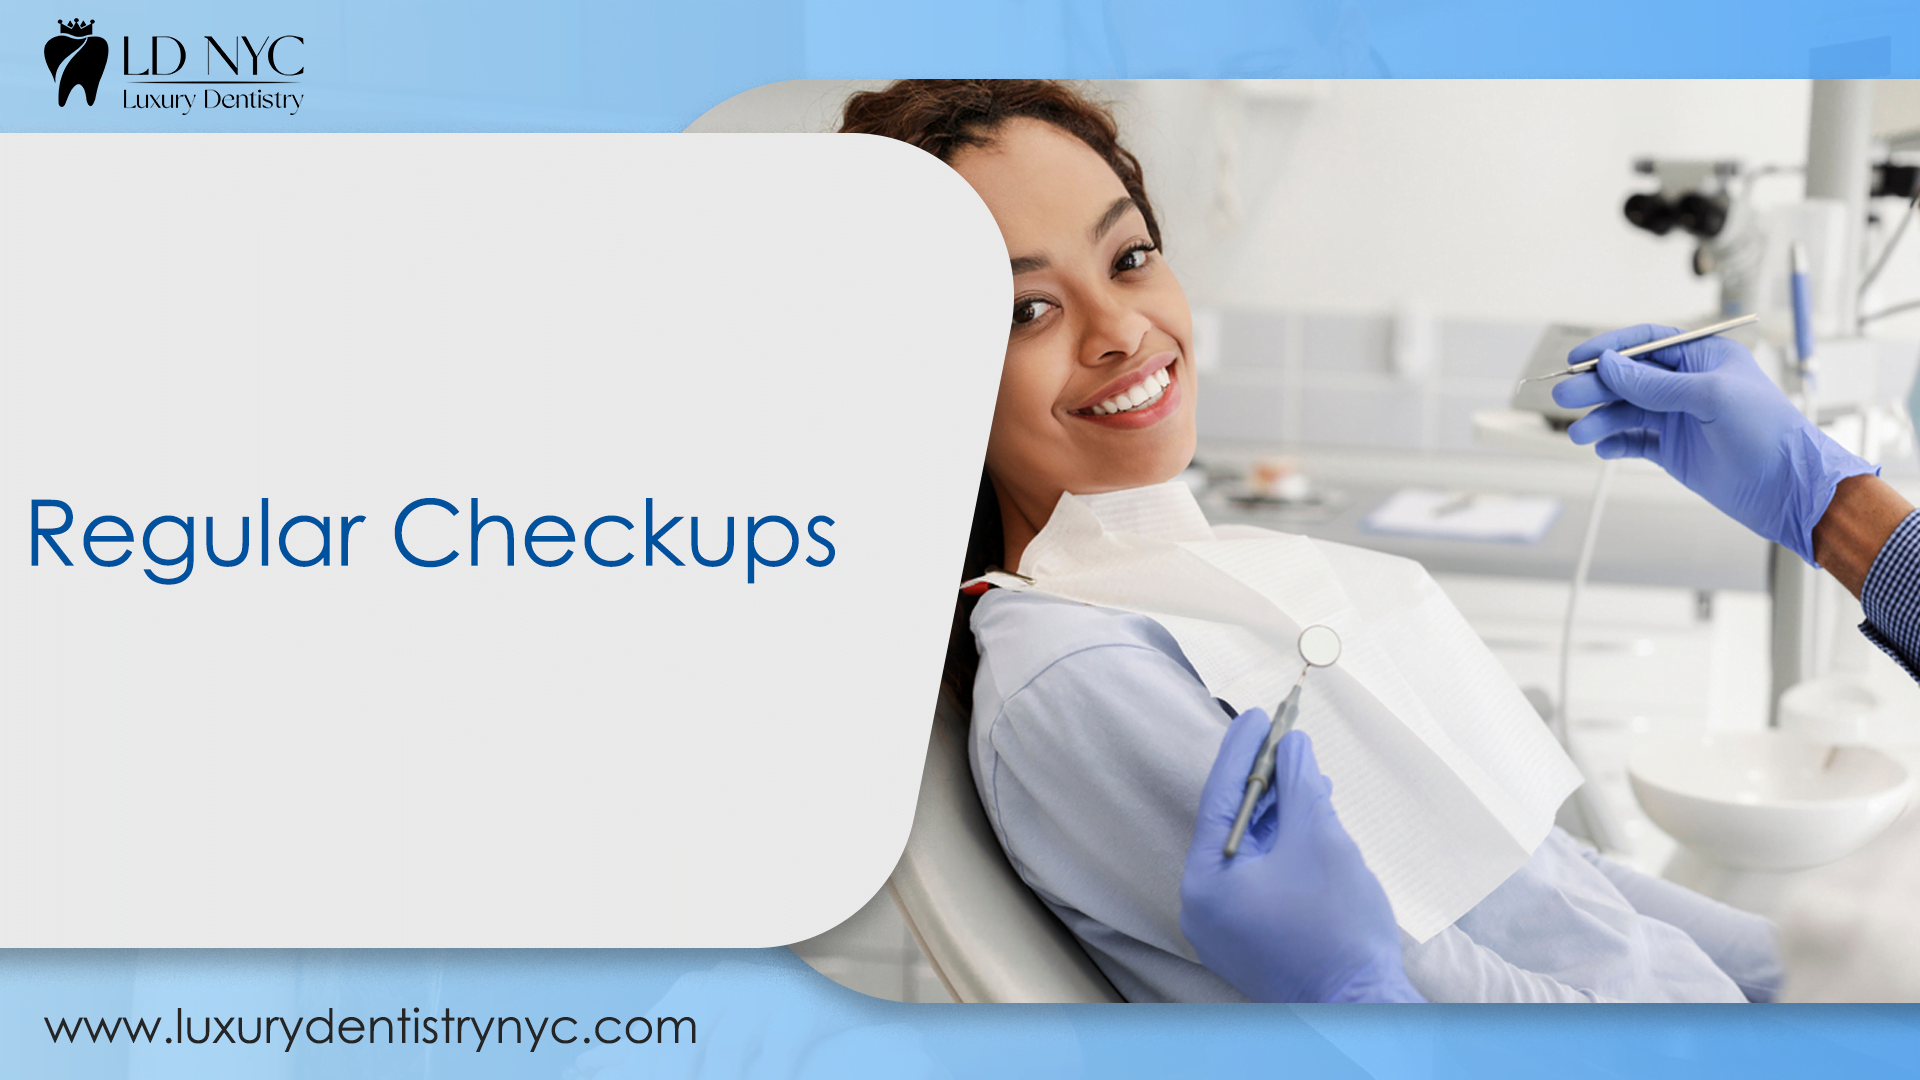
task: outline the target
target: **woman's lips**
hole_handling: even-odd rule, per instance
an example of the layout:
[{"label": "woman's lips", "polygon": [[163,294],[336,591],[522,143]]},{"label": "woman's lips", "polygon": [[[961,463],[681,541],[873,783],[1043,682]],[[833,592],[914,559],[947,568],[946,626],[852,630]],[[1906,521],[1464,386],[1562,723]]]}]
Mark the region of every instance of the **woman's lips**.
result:
[{"label": "woman's lips", "polygon": [[1075,411],[1071,415],[1078,419],[1108,427],[1124,430],[1135,430],[1151,426],[1178,409],[1184,385],[1176,367],[1162,364],[1154,371],[1165,370],[1169,378],[1168,385],[1162,389],[1157,400],[1126,412],[1103,414],[1086,411]]},{"label": "woman's lips", "polygon": [[1073,410],[1079,414],[1101,414],[1103,405],[1118,404],[1120,408],[1109,410],[1116,412],[1131,406],[1124,394],[1137,387],[1146,387],[1149,398],[1152,390],[1157,388],[1151,380],[1165,370],[1171,375],[1171,369],[1178,357],[1177,352],[1167,351],[1154,355],[1138,369],[1116,378]]}]

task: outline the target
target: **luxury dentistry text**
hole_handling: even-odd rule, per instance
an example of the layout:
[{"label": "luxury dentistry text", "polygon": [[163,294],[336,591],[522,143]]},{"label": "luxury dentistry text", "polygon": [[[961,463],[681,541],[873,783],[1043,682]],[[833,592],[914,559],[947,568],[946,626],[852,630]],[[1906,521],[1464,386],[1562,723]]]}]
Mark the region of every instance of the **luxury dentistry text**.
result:
[{"label": "luxury dentistry text", "polygon": [[456,1016],[449,1008],[437,1016],[414,1007],[389,1016],[340,1016],[330,1007],[325,1014],[289,1018],[282,1016],[191,1016],[179,1008],[170,1026],[164,1018],[82,1017],[74,1019],[42,1017],[54,1044],[157,1043],[186,1047],[224,1043],[270,1047],[286,1054],[301,1040],[314,1046],[399,1045],[470,1047],[477,1054],[491,1045],[502,1049],[512,1045],[533,1053],[544,1043],[550,1047],[626,1043],[655,1046],[698,1043],[694,1017],[601,1017],[590,1025],[573,1017],[488,1017]]}]

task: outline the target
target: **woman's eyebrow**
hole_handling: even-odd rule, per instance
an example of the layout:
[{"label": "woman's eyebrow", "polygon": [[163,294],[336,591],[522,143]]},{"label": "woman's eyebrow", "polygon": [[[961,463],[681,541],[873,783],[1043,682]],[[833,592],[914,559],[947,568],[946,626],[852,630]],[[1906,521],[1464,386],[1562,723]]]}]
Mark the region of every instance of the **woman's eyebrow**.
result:
[{"label": "woman's eyebrow", "polygon": [[[1090,230],[1090,238],[1097,244],[1129,211],[1137,210],[1137,205],[1130,196],[1122,196],[1109,205]],[[1011,269],[1014,276],[1048,268],[1051,264],[1050,257],[1044,254],[1016,257],[1010,260]]]},{"label": "woman's eyebrow", "polygon": [[1122,196],[1109,206],[1090,231],[1091,239],[1097,244],[1128,211],[1138,208],[1130,196]]}]

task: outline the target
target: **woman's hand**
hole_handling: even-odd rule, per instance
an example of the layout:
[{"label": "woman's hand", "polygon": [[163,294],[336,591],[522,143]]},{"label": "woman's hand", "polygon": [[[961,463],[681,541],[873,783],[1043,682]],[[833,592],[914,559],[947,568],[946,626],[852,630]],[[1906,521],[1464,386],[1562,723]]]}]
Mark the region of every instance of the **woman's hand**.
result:
[{"label": "woman's hand", "polygon": [[1240,804],[1246,778],[1270,726],[1265,710],[1253,709],[1239,715],[1229,729],[1204,788],[1182,882],[1181,929],[1203,964],[1254,1000],[1277,1002],[1423,1002],[1405,977],[1398,932],[1388,899],[1330,804],[1331,782],[1319,771],[1309,738],[1297,729],[1279,741],[1273,787],[1261,798],[1237,857],[1226,859],[1222,850]]}]

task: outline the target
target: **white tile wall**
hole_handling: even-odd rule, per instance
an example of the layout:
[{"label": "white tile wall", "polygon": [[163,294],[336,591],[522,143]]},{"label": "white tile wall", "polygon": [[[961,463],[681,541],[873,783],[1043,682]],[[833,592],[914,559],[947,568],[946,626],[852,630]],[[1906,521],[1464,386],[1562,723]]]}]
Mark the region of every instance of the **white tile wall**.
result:
[{"label": "white tile wall", "polygon": [[[1453,318],[1433,320],[1436,361],[1426,372],[1409,375],[1392,369],[1394,319],[1388,314],[1219,309],[1206,311],[1206,322],[1217,329],[1212,368],[1201,378],[1198,423],[1201,439],[1267,443],[1286,450],[1315,447],[1463,452],[1510,457],[1475,440],[1470,419],[1475,411],[1505,408],[1545,324]],[[1916,347],[1897,341],[1856,342],[1843,361],[1853,373],[1846,385],[1865,395],[1903,403],[1915,369]],[[1920,452],[1910,449],[1884,459],[1888,475],[1920,475]]]},{"label": "white tile wall", "polygon": [[1198,420],[1201,438],[1312,446],[1488,452],[1472,436],[1470,418],[1473,411],[1504,406],[1542,328],[1537,325],[1461,320],[1436,320],[1437,361],[1429,371],[1412,377],[1394,372],[1392,362],[1394,324],[1387,315],[1227,310],[1217,312],[1217,366],[1202,379]]}]

